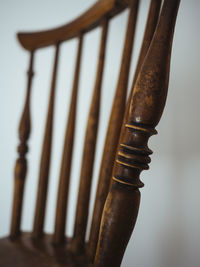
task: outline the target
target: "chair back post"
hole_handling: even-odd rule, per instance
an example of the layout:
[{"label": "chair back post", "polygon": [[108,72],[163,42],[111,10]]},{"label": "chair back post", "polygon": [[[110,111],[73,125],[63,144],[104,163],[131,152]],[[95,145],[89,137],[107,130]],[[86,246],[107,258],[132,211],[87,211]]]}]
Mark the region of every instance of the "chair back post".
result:
[{"label": "chair back post", "polygon": [[148,140],[151,135],[156,134],[155,128],[159,121],[163,112],[167,95],[169,74],[171,49],[175,23],[180,0],[165,0],[162,9],[156,29],[149,49],[139,73],[131,98],[130,106],[128,106],[128,117],[122,128],[124,132],[123,137],[120,141],[119,149],[117,154],[113,171],[113,182],[105,204],[101,224],[100,232],[94,266],[99,267],[120,266],[125,250],[136,222],[140,201],[140,195],[139,188],[144,186],[139,178],[141,171],[149,168],[148,164],[150,161],[149,154],[153,153],[147,146]]}]

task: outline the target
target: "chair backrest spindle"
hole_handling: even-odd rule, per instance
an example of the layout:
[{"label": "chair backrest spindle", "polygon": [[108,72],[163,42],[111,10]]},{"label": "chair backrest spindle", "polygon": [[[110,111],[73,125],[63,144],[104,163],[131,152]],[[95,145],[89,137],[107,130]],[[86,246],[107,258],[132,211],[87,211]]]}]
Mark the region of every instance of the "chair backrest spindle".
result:
[{"label": "chair backrest spindle", "polygon": [[55,96],[56,82],[57,70],[59,54],[59,44],[57,44],[55,48],[54,64],[52,78],[50,94],[48,109],[46,124],[45,128],[44,139],[40,164],[39,179],[37,197],[35,212],[33,231],[32,235],[34,238],[38,238],[42,236],[43,232],[44,221],[45,215],[46,200],[47,198],[48,184],[49,172],[51,156],[52,132],[53,134],[53,124],[54,108]]},{"label": "chair backrest spindle", "polygon": [[31,91],[33,72],[34,57],[34,53],[32,50],[30,53],[30,59],[29,68],[27,73],[28,77],[26,97],[23,111],[19,126],[19,135],[20,143],[18,147],[18,152],[19,156],[16,162],[14,174],[15,176],[14,187],[14,191],[13,206],[11,224],[10,235],[12,238],[17,237],[20,233],[20,228],[22,209],[23,202],[24,188],[25,179],[27,171],[27,165],[26,154],[28,151],[27,141],[28,141],[31,129],[30,108],[30,101]]},{"label": "chair backrest spindle", "polygon": [[74,135],[75,130],[76,114],[77,98],[79,83],[81,60],[82,50],[83,38],[82,33],[79,38],[78,50],[75,69],[73,85],[72,91],[71,102],[69,112],[68,121],[66,129],[65,140],[64,144],[62,160],[60,173],[59,184],[57,199],[57,206],[56,211],[55,226],[53,240],[53,244],[59,244],[64,242],[65,238],[66,217],[67,211],[67,204],[69,187],[70,177],[71,164],[73,151]]},{"label": "chair backrest spindle", "polygon": [[[92,261],[95,254],[98,237],[101,218],[104,205],[108,192],[111,179],[112,171],[112,167],[114,163],[115,156],[122,122],[125,108],[127,92],[130,66],[132,52],[137,19],[139,0],[134,0],[131,5],[129,15],[127,26],[122,57],[121,61],[120,72],[117,85],[115,96],[113,102],[112,109],[107,132],[99,175],[95,202],[91,227],[88,246],[87,250],[90,261]],[[127,57],[126,55],[130,55]]]},{"label": "chair backrest spindle", "polygon": [[99,54],[97,71],[95,84],[91,103],[86,130],[84,146],[83,151],[82,165],[81,169],[80,182],[78,196],[76,211],[74,231],[73,242],[73,250],[75,251],[84,249],[85,241],[85,237],[87,225],[90,194],[92,178],[95,152],[97,135],[99,119],[99,115],[102,83],[104,66],[104,62],[106,50],[106,46],[108,27],[108,19],[104,17],[104,21],[102,23],[102,29]]}]

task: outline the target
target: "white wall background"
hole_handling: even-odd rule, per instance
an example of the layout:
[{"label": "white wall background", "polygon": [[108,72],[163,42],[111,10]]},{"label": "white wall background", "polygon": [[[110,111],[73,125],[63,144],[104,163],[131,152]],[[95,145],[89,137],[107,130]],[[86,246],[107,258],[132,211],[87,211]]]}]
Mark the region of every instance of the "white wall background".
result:
[{"label": "white wall background", "polygon": [[[200,263],[200,213],[199,209],[200,197],[199,191],[200,183],[199,167],[200,163],[200,145],[199,141],[200,131],[200,109],[199,105],[200,93],[200,62],[199,49],[200,45],[199,28],[200,0],[182,0],[180,6],[176,27],[173,46],[168,99],[163,117],[157,129],[159,134],[151,139],[149,145],[154,152],[150,170],[142,173],[141,178],[145,185],[142,190],[142,200],[138,220],[132,237],[125,254],[122,267],[198,267]],[[20,0],[16,1],[8,0],[0,0],[0,31],[1,35],[0,50],[0,147],[0,236],[8,235],[11,210],[13,187],[13,170],[16,157],[17,135],[17,129],[25,94],[25,74],[28,63],[28,55],[20,46],[16,40],[15,35],[19,30],[35,30],[53,27],[67,22],[83,12],[95,1],[82,1],[78,0],[68,1],[45,0],[41,1]],[[54,48],[40,50],[36,55],[35,76],[33,85],[31,109],[32,115],[32,132],[29,144],[30,150],[28,157],[30,163],[26,186],[25,201],[22,225],[25,230],[31,230],[37,183],[38,169],[44,124],[45,114],[47,107],[47,99],[50,83],[49,77],[51,72]],[[59,82],[57,87],[55,123],[52,163],[49,191],[49,197],[45,227],[47,232],[52,231],[59,170],[65,126],[68,111],[74,61],[77,44],[75,39],[62,46],[60,62]],[[77,185],[80,170],[82,142],[91,94],[93,88],[100,31],[96,29],[93,33],[89,33],[85,39],[84,52],[84,62],[82,70],[80,87],[76,142],[72,176],[72,181],[69,208],[69,223],[67,227],[68,234],[72,234],[73,218],[75,208]],[[127,11],[113,20],[110,25],[110,33],[108,41],[108,57],[106,61],[102,98],[100,127],[98,139],[94,178],[96,182],[110,108],[110,100],[114,94],[127,18]],[[142,0],[141,4],[136,36],[137,40],[134,51],[130,82],[131,82],[143,32],[149,0]]]}]

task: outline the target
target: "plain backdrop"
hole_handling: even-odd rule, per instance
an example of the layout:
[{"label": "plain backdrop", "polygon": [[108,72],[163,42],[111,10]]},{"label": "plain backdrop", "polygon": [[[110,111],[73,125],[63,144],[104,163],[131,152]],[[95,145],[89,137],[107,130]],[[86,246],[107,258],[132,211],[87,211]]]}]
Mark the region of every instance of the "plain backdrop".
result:
[{"label": "plain backdrop", "polygon": [[[199,169],[200,165],[200,107],[199,103],[200,95],[200,62],[199,49],[200,45],[199,28],[200,0],[181,0],[176,26],[173,45],[168,98],[163,116],[157,129],[159,134],[150,138],[149,146],[154,152],[150,166],[150,170],[141,173],[141,180],[145,183],[145,187],[141,190],[142,196],[139,214],[135,229],[123,259],[122,267],[200,267],[200,213],[199,209],[200,197],[199,191],[200,185]],[[16,39],[16,33],[20,30],[39,30],[54,27],[68,22],[83,12],[95,1],[83,0],[45,0],[41,1],[19,0],[0,0],[0,31],[1,35],[0,48],[0,158],[0,236],[8,235],[11,210],[13,187],[13,175],[14,163],[17,156],[16,149],[18,142],[17,132],[18,124],[22,109],[26,87],[26,73],[28,65],[28,53],[22,49]],[[22,223],[23,230],[31,231],[34,209],[41,147],[45,120],[52,67],[54,47],[46,48],[39,50],[36,55],[35,74],[32,91],[31,108],[32,131],[29,146],[30,153],[28,154],[29,168],[27,178]],[[77,40],[71,40],[61,46],[61,53],[57,86],[54,128],[53,150],[45,228],[48,233],[53,231],[57,186],[64,135],[68,111],[77,44]],[[84,40],[84,52],[78,100],[78,117],[76,127],[76,139],[72,171],[68,217],[67,233],[71,235],[73,231],[73,218],[75,210],[77,189],[80,171],[82,150],[85,126],[94,83],[100,34],[100,29],[87,34]],[[104,77],[102,89],[102,97],[99,129],[92,196],[93,201],[106,130],[110,112],[112,99],[116,85],[128,13],[125,11],[110,22]],[[130,86],[132,81],[136,62],[142,38],[149,4],[149,0],[141,0],[130,77]]]}]

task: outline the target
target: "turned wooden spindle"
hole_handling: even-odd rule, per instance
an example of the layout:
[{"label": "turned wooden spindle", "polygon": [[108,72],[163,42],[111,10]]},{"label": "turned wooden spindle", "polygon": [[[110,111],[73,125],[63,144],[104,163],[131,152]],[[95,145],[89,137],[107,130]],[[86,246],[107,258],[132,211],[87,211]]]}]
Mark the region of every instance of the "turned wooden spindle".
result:
[{"label": "turned wooden spindle", "polygon": [[20,143],[18,147],[18,157],[15,165],[14,178],[15,176],[14,187],[14,195],[13,202],[12,217],[11,222],[10,237],[14,238],[20,235],[20,228],[21,218],[23,203],[24,187],[27,170],[27,164],[26,153],[28,152],[28,148],[27,141],[28,141],[31,129],[30,110],[30,100],[32,81],[33,73],[34,53],[33,50],[30,54],[30,60],[28,72],[27,71],[28,79],[27,89],[24,107],[22,115],[19,126],[19,137]]},{"label": "turned wooden spindle", "polygon": [[[95,254],[97,241],[98,241],[98,236],[101,218],[103,208],[107,195],[110,182],[111,172],[112,174],[112,168],[110,168],[110,161],[113,162],[113,158],[115,157],[116,145],[115,143],[115,149],[110,150],[109,144],[110,140],[109,141],[110,134],[108,134],[106,140],[108,139],[107,143],[105,143],[104,154],[103,158],[107,158],[107,161],[102,161],[100,174],[99,179],[98,190],[96,195],[95,206],[94,210],[92,223],[90,235],[88,249],[88,256],[90,261],[92,261]],[[134,85],[143,61],[150,45],[151,40],[153,36],[158,19],[161,4],[161,0],[152,0],[150,6],[147,20],[142,44],[135,72],[133,85]],[[125,119],[128,113],[127,109],[123,119]],[[128,105],[130,104],[131,92],[128,101]],[[116,96],[116,101],[120,101],[117,95]],[[116,114],[116,111],[113,111],[112,114]],[[108,153],[108,150],[111,151],[111,154]],[[103,167],[107,164],[107,168]],[[115,110],[117,107],[115,104]],[[107,133],[110,133],[109,129]],[[116,133],[116,130],[112,131]],[[102,170],[108,170],[106,172]],[[111,126],[111,123],[108,124]],[[121,140],[121,135],[120,138]]]},{"label": "turned wooden spindle", "polygon": [[[92,262],[95,255],[96,247],[98,239],[100,224],[103,208],[108,192],[112,173],[112,169],[114,162],[116,150],[123,118],[125,107],[127,92],[129,73],[134,37],[137,18],[139,0],[134,0],[131,5],[124,44],[123,53],[121,63],[120,72],[119,76],[115,95],[114,99],[106,137],[100,170],[94,208],[92,221],[87,252],[89,260]],[[130,55],[127,57],[126,55]]]},{"label": "turned wooden spindle", "polygon": [[[158,20],[160,9],[161,4],[162,0],[151,0],[151,3],[149,9],[148,16],[147,20],[144,34],[142,44],[140,51],[136,68],[130,94],[128,98],[127,105],[128,106],[130,106],[131,100],[131,99],[136,81],[141,67],[145,57],[147,53],[151,43],[151,41],[153,37]],[[128,119],[129,114],[129,110],[127,107],[124,115],[123,124],[125,124],[127,119]],[[125,131],[121,131],[119,140],[118,149],[124,134],[125,134]],[[111,185],[113,181],[112,179],[111,183]]]},{"label": "turned wooden spindle", "polygon": [[79,82],[80,70],[82,50],[83,37],[81,33],[79,40],[78,51],[77,55],[75,71],[74,78],[69,114],[68,121],[66,129],[65,140],[63,152],[61,168],[60,173],[58,193],[57,200],[56,216],[55,221],[55,226],[53,240],[53,244],[60,244],[64,242],[65,238],[65,234],[67,209],[68,193],[69,189],[70,175],[72,156],[73,152],[74,134],[75,130],[76,114],[77,98]]},{"label": "turned wooden spindle", "polygon": [[45,212],[47,195],[48,185],[49,171],[51,155],[52,134],[53,130],[53,122],[54,108],[55,96],[56,82],[57,70],[59,54],[59,44],[57,44],[55,48],[55,53],[53,70],[51,86],[47,117],[45,131],[44,135],[44,139],[40,164],[39,179],[37,197],[35,213],[33,229],[32,236],[33,238],[37,238],[42,237],[43,233],[43,228],[44,224]]},{"label": "turned wooden spindle", "polygon": [[140,195],[139,188],[144,186],[139,177],[142,170],[148,169],[148,164],[150,160],[149,156],[152,152],[148,147],[147,143],[150,136],[157,133],[155,128],[159,121],[163,112],[167,95],[170,63],[171,49],[175,23],[180,0],[165,0],[162,9],[156,29],[149,49],[139,73],[131,98],[130,106],[126,107],[129,109],[128,117],[122,128],[124,132],[122,139],[120,141],[120,148],[116,157],[113,173],[113,182],[105,204],[101,225],[100,233],[95,260],[94,267],[107,267],[112,266],[119,267],[121,263],[125,249],[129,240],[135,224],[138,212],[140,200]]},{"label": "turned wooden spindle", "polygon": [[[127,105],[128,106],[130,105],[132,93],[133,93],[134,88],[138,75],[139,72],[145,57],[147,53],[150,46],[151,41],[153,37],[158,20],[160,10],[161,2],[163,1],[159,0],[151,0],[151,3],[149,9],[148,16],[146,24],[145,30],[141,47],[140,52],[137,63],[136,69],[134,74],[134,78],[132,84],[131,91],[128,98]],[[123,125],[125,123],[128,117],[129,113],[129,109],[126,109],[123,121]],[[121,131],[119,140],[120,140],[124,137],[122,137],[125,132],[123,131]]]},{"label": "turned wooden spindle", "polygon": [[89,113],[84,145],[82,164],[80,181],[79,188],[78,198],[76,211],[74,231],[73,242],[73,251],[81,251],[84,249],[85,241],[85,237],[87,225],[90,194],[92,178],[93,169],[93,165],[95,153],[96,141],[98,128],[101,93],[102,82],[104,66],[104,61],[106,50],[106,44],[108,28],[108,20],[109,19],[105,18],[102,25],[102,29],[100,47],[98,64],[95,83],[94,90]]}]

